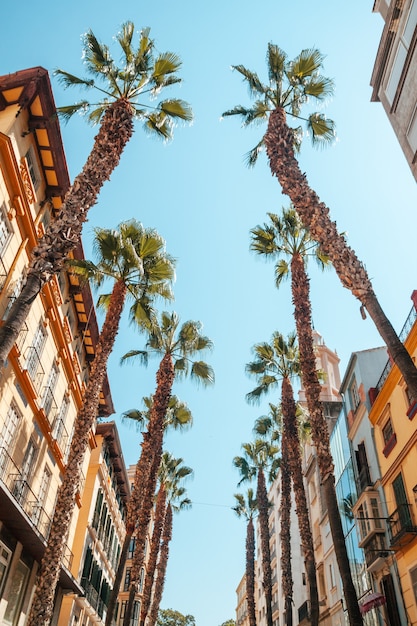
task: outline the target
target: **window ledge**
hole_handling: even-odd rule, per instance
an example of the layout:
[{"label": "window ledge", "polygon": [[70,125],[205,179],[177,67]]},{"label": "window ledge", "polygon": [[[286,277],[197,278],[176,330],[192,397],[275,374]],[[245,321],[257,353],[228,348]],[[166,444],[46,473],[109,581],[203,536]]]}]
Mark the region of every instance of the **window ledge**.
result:
[{"label": "window ledge", "polygon": [[383,449],[383,453],[385,457],[387,457],[395,446],[397,442],[397,438],[395,433],[393,433]]}]

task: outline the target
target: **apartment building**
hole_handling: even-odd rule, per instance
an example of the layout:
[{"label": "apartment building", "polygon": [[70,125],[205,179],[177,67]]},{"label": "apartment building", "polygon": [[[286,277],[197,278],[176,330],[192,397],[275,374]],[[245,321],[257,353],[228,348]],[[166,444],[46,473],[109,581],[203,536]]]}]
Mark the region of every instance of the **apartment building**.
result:
[{"label": "apartment building", "polygon": [[417,0],[375,0],[373,10],[381,15],[384,21],[384,26],[371,78],[371,85],[373,89],[371,100],[375,102],[381,102],[395,133],[413,174],[417,181],[417,54],[416,50],[417,34]]},{"label": "apartment building", "polygon": [[[236,608],[236,626],[249,626],[249,616],[248,609],[247,596],[246,575],[243,575],[240,581],[236,590],[237,603]],[[255,579],[255,587],[254,591],[255,597],[255,614],[256,612],[256,599],[258,594],[257,590],[256,577]],[[256,573],[257,567],[256,560],[254,565]]]},{"label": "apartment building", "polygon": [[406,618],[394,555],[388,548],[389,543],[387,523],[388,511],[380,479],[381,473],[374,443],[374,430],[369,420],[369,411],[375,395],[375,388],[388,360],[388,355],[385,346],[353,353],[348,364],[342,384],[341,391],[345,399],[345,412],[355,479],[356,498],[351,498],[351,517],[356,523],[356,531],[355,544],[362,550],[358,554],[364,553],[365,561],[361,563],[363,569],[360,573],[361,587],[357,586],[360,604],[369,624],[370,619],[379,620],[391,626],[399,626],[406,623]]},{"label": "apartment building", "polygon": [[83,596],[69,595],[64,597],[57,626],[90,626],[94,624],[105,624],[108,603],[114,580],[125,535],[125,519],[127,503],[130,492],[129,482],[116,426],[114,422],[98,423],[94,437],[95,446],[92,450],[88,467],[82,498],[83,505],[79,514],[72,548],[74,555],[71,567],[72,576],[79,581],[84,591]]},{"label": "apartment building", "polygon": [[[57,493],[65,468],[73,426],[94,356],[98,330],[91,293],[88,287],[81,287],[76,279],[63,272],[47,284],[33,303],[30,314],[6,362],[1,365],[0,376],[0,622],[7,626],[22,625],[29,610],[38,566],[46,545]],[[53,96],[47,70],[37,67],[0,77],[0,319],[4,319],[23,282],[30,252],[61,205],[70,183]],[[72,551],[68,547],[61,569],[56,601],[55,624],[63,592],[84,595],[84,590],[74,575]],[[99,414],[108,416],[113,411],[107,379],[101,395]],[[83,487],[77,495],[77,503],[67,546],[73,545],[80,510],[83,505]],[[83,468],[86,476],[89,459],[87,453]],[[83,256],[81,243],[74,255]],[[92,433],[91,448],[95,445]]]},{"label": "apartment building", "polygon": [[[372,393],[373,402],[369,412],[369,420],[374,428],[375,438],[375,446],[381,474],[380,483],[383,490],[387,513],[388,547],[389,558],[393,558],[399,580],[408,623],[417,625],[417,476],[416,472],[417,460],[417,402],[410,395],[398,368],[389,360]],[[409,352],[415,359],[417,355],[417,291],[412,294],[413,306],[400,336]],[[386,595],[388,604],[390,589],[386,585],[383,576],[378,591]]]}]

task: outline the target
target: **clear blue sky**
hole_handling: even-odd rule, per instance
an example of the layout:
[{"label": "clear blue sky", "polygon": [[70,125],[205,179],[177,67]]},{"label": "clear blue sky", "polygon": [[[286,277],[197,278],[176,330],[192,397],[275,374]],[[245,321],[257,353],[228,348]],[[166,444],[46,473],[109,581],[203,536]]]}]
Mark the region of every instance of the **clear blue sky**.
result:
[{"label": "clear blue sky", "polygon": [[[243,573],[245,524],[230,511],[238,477],[231,459],[240,452],[241,443],[250,440],[253,420],[266,411],[266,405],[249,407],[244,396],[254,385],[243,372],[253,344],[270,338],[272,331],[291,332],[293,325],[289,284],[275,291],[272,268],[249,253],[249,230],[288,202],[272,178],[264,155],[254,170],[247,170],[242,157],[260,138],[259,131],[242,130],[237,119],[220,120],[221,112],[237,104],[249,104],[247,89],[229,66],[239,63],[258,72],[266,81],[265,62],[267,42],[275,42],[293,58],[303,48],[317,47],[326,55],[325,72],[336,81],[336,93],[325,112],[337,122],[338,140],[332,148],[316,152],[305,142],[300,157],[301,167],[366,266],[384,309],[399,332],[411,307],[410,294],[416,286],[416,185],[380,104],[370,102],[370,77],[383,24],[380,16],[372,13],[372,0],[335,1],[267,0],[258,4],[244,0],[134,2],[130,0],[73,0],[69,3],[24,0],[3,6],[0,46],[0,75],[40,64],[52,72],[57,67],[83,75],[80,35],[91,27],[101,41],[109,43],[123,21],[133,20],[138,29],[148,25],[160,51],[173,50],[183,58],[183,86],[171,93],[192,103],[196,119],[191,127],[177,127],[174,141],[167,146],[146,136],[139,126],[113,178],[106,186],[84,230],[84,245],[88,256],[91,250],[91,231],[94,226],[112,227],[134,216],[166,237],[168,251],[178,259],[175,309],[183,319],[200,319],[216,347],[209,359],[216,371],[216,386],[210,390],[197,389],[188,382],[179,383],[174,390],[194,411],[194,429],[181,436],[170,436],[166,446],[195,470],[195,479],[187,486],[194,508],[176,517],[163,607],[195,615],[197,626],[217,626],[233,616],[236,603],[235,589]],[[362,321],[357,301],[341,287],[333,270],[321,275],[311,267],[311,283],[314,323],[329,347],[339,352],[342,374],[352,351],[375,347],[382,343],[370,320]],[[145,370],[131,366],[119,367],[118,360],[128,349],[141,347],[144,339],[126,324],[121,330],[109,372],[116,414],[141,405],[141,398],[153,392],[156,361]],[[71,178],[79,172],[91,147],[94,131],[78,118],[61,129]],[[139,438],[132,430],[119,426],[126,464],[135,463],[139,450]],[[57,105],[77,100],[75,92],[65,91],[52,79]]]}]

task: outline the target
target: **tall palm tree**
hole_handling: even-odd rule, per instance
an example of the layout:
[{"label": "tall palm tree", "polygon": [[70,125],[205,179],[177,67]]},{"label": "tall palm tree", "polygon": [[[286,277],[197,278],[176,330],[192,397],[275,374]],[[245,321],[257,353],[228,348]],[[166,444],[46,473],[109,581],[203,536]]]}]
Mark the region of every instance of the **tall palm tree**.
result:
[{"label": "tall palm tree", "polygon": [[249,624],[249,626],[256,626],[255,584],[255,533],[253,521],[257,511],[257,502],[252,488],[248,488],[246,498],[241,493],[234,494],[236,503],[233,509],[239,517],[243,517],[247,520],[246,541],[245,545],[246,547],[245,575],[246,583],[246,596]]},{"label": "tall palm tree", "polygon": [[[144,472],[147,476],[148,468],[144,468],[141,455],[137,461],[133,486],[133,490],[128,502],[125,526],[126,531],[118,563],[114,581],[107,608],[106,626],[112,625],[121,583],[123,576],[130,544],[135,531],[144,489],[146,484]],[[168,429],[184,430],[192,425],[192,415],[188,406],[174,395],[169,398],[167,410],[164,419],[164,431]],[[152,397],[143,398],[145,410],[131,409],[122,414],[122,422],[133,424],[142,431],[145,425],[149,422],[153,401]]]},{"label": "tall palm tree", "polygon": [[171,395],[174,378],[182,378],[188,376],[206,386],[214,383],[214,371],[206,362],[194,358],[212,347],[212,341],[201,333],[202,326],[200,322],[188,321],[180,325],[180,320],[176,313],[162,312],[159,323],[153,324],[145,348],[141,350],[132,350],[122,357],[122,362],[134,358],[139,358],[142,363],[146,365],[150,355],[158,355],[161,359],[156,377],[156,387],[146,435],[143,442],[140,462],[143,469],[142,475],[144,488],[141,493],[141,500],[136,530],[136,543],[131,572],[131,581],[128,604],[125,611],[124,626],[129,626],[134,600],[137,590],[139,576],[144,560],[147,530],[150,522],[153,499],[156,487],[157,473],[162,453],[164,425],[164,419]]},{"label": "tall palm tree", "polygon": [[265,473],[267,473],[269,483],[275,479],[279,468],[278,446],[257,438],[254,442],[242,444],[244,456],[236,456],[233,461],[234,466],[239,470],[241,477],[238,485],[256,478],[257,482],[256,498],[258,507],[261,542],[263,583],[266,605],[267,626],[273,626],[272,609],[272,577],[269,538],[269,525],[268,521],[270,505],[268,498]]},{"label": "tall palm tree", "polygon": [[249,86],[250,94],[255,100],[251,107],[237,106],[222,115],[237,115],[242,118],[244,126],[267,121],[267,130],[258,144],[249,154],[248,162],[253,165],[261,148],[265,145],[272,175],[277,177],[283,191],[292,201],[303,223],[331,261],[342,283],[361,303],[361,311],[367,310],[389,350],[391,357],[401,372],[412,396],[417,398],[417,370],[409,354],[397,335],[379,303],[365,268],[354,252],[348,245],[343,234],[339,233],[335,222],[331,220],[329,210],[309,185],[305,174],[301,172],[295,153],[300,145],[302,137],[302,124],[295,128],[288,126],[287,115],[299,123],[305,122],[314,144],[322,145],[334,138],[334,124],[322,113],[312,112],[307,118],[301,117],[301,108],[307,103],[324,101],[333,91],[333,82],[321,74],[324,56],[316,49],[305,49],[293,60],[288,60],[287,55],[276,45],[269,42],[267,54],[268,84],[263,84],[257,74],[240,65],[232,67],[241,74]]},{"label": "tall palm tree", "polygon": [[0,364],[6,359],[29,312],[32,303],[46,282],[61,270],[69,253],[77,245],[88,211],[96,202],[101,189],[119,163],[122,152],[133,133],[135,119],[143,122],[145,130],[166,140],[173,136],[173,122],[177,120],[191,121],[192,113],[188,104],[178,99],[154,100],[163,89],[182,81],[177,74],[181,66],[181,59],[172,52],[156,53],[154,40],[150,38],[150,28],[141,31],[136,49],[133,42],[135,31],[134,24],[129,21],[123,24],[116,38],[122,52],[123,65],[119,67],[112,57],[108,46],[99,42],[91,29],[85,34],[83,44],[83,57],[89,77],[80,78],[60,69],[55,72],[66,87],[86,88],[100,96],[96,104],[83,100],[74,105],[60,108],[58,112],[66,119],[78,112],[86,112],[88,121],[100,125],[93,147],[81,172],[75,179],[67,193],[57,218],[52,221],[38,245],[32,250],[26,281],[19,296],[15,301],[0,331]]},{"label": "tall palm tree", "polygon": [[[255,358],[246,368],[247,372],[257,378],[258,386],[246,396],[249,401],[258,401],[260,397],[281,384],[281,408],[271,403],[269,414],[256,420],[254,430],[257,435],[275,440],[282,433],[283,439],[281,457],[281,474],[290,473],[292,479],[298,522],[304,557],[309,593],[311,611],[310,618],[312,626],[317,626],[319,619],[319,603],[313,540],[303,477],[301,449],[297,416],[297,408],[291,382],[292,377],[300,375],[299,360],[295,334],[290,334],[287,340],[280,333],[275,332],[270,343],[255,344],[254,348]],[[283,485],[282,494],[288,492],[288,485],[282,476]],[[287,501],[284,505],[286,518],[290,512]],[[288,575],[283,578],[288,580]],[[289,615],[287,609],[287,620]]]},{"label": "tall palm tree", "polygon": [[[186,491],[182,484],[185,479],[191,476],[193,470],[186,466],[182,465],[183,459],[174,459],[169,455],[163,455],[160,470],[159,479],[165,482],[166,501],[166,505],[161,536],[162,541],[159,552],[159,558],[157,566],[157,574],[155,578],[155,568],[149,580],[150,586],[153,582],[153,590],[152,601],[147,609],[147,615],[142,613],[141,608],[141,626],[143,626],[147,616],[149,626],[155,626],[162,597],[165,582],[166,572],[169,555],[169,547],[172,537],[173,527],[173,512],[178,512],[191,507],[191,501],[186,495]],[[142,604],[145,600],[145,588],[144,593]],[[166,461],[169,465],[165,468]]]},{"label": "tall palm tree", "polygon": [[95,355],[82,405],[77,414],[66,468],[62,484],[59,490],[46,550],[40,564],[39,577],[28,621],[28,626],[47,626],[52,616],[54,595],[59,576],[60,567],[75,504],[75,497],[80,485],[81,469],[88,444],[90,430],[94,424],[99,403],[99,396],[107,367],[107,363],[115,342],[126,297],[133,297],[135,301],[134,311],[138,323],[144,324],[153,316],[152,299],[158,295],[166,299],[172,298],[170,284],[174,276],[174,264],[165,251],[165,242],[154,230],[146,229],[138,222],[132,220],[119,225],[118,231],[96,228],[94,246],[99,259],[96,265],[90,261],[82,261],[73,264],[72,270],[100,285],[105,278],[113,278],[114,284],[110,298],[106,297],[107,312],[99,338]]},{"label": "tall palm tree", "polygon": [[253,236],[252,249],[276,261],[275,268],[275,286],[279,287],[283,279],[291,275],[291,287],[299,349],[301,371],[311,425],[312,440],[315,445],[325,501],[337,560],[342,581],[345,599],[351,624],[355,626],[363,623],[352,578],[335,489],[334,469],[330,446],[330,438],[322,404],[320,400],[321,387],[316,368],[316,360],[313,341],[309,284],[306,268],[308,257],[313,253],[317,254],[318,261],[323,263],[322,247],[311,248],[312,243],[296,212],[292,208],[284,210],[281,218],[269,213],[272,225],[259,226],[252,231]]},{"label": "tall palm tree", "polygon": [[291,472],[287,470],[290,466],[289,455],[290,457],[290,447],[288,431],[284,429],[281,442],[281,490],[280,513],[281,547],[282,592],[284,597],[284,614],[285,626],[293,626],[293,580],[291,558],[291,509],[292,505],[291,496]]}]

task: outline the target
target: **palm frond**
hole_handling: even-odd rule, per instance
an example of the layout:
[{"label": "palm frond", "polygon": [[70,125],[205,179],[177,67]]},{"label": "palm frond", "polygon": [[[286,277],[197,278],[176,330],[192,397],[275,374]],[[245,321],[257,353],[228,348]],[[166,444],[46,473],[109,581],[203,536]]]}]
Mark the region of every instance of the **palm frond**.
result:
[{"label": "palm frond", "polygon": [[60,69],[56,69],[53,74],[58,77],[58,81],[66,88],[75,86],[82,87],[90,88],[94,86],[94,79],[89,79],[81,78],[70,73]]},{"label": "palm frond", "polygon": [[327,118],[322,114],[314,113],[309,116],[308,121],[308,126],[311,131],[312,142],[314,146],[321,146],[331,144],[335,139],[335,123],[331,120]]},{"label": "palm frond", "polygon": [[185,121],[192,121],[193,117],[193,113],[190,105],[186,102],[182,100],[178,99],[169,99],[161,102],[159,105],[160,110],[169,117],[174,118],[181,119]]},{"label": "palm frond", "polygon": [[232,66],[232,69],[240,73],[244,78],[247,82],[251,95],[257,94],[258,95],[263,95],[266,93],[267,89],[263,84],[256,73],[249,70],[242,65]]},{"label": "palm frond", "polygon": [[130,350],[121,357],[120,362],[122,364],[123,364],[127,361],[134,360],[138,359],[141,363],[147,366],[149,358],[149,355],[147,351],[143,350]]},{"label": "palm frond", "polygon": [[66,123],[72,118],[74,114],[81,113],[85,113],[88,109],[89,105],[88,101],[82,101],[72,105],[57,107],[57,113],[60,118]]}]

